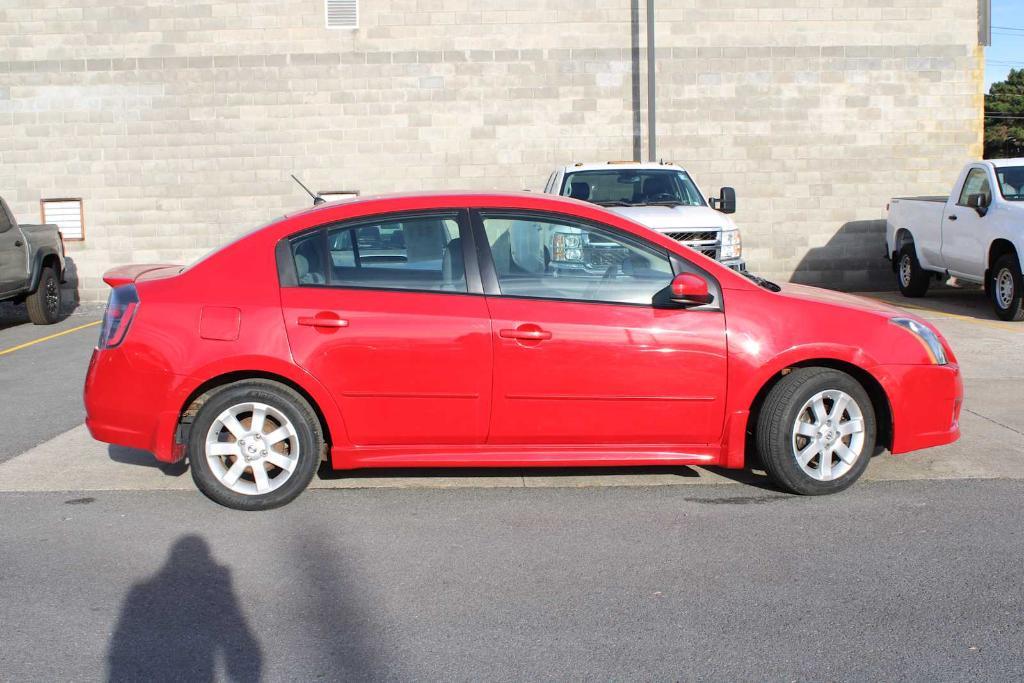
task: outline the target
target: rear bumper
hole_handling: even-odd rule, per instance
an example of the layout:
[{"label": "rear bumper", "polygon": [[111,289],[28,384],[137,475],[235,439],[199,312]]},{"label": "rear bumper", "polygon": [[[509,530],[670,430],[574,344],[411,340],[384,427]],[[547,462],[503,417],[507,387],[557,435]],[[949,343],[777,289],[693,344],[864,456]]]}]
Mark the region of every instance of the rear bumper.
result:
[{"label": "rear bumper", "polygon": [[959,419],[963,401],[963,385],[958,365],[944,365],[881,366],[873,370],[881,377],[889,397],[893,416],[893,440],[891,452],[897,454],[952,443],[960,437]]},{"label": "rear bumper", "polygon": [[161,461],[172,462],[180,459],[184,450],[175,446],[173,436],[179,415],[177,410],[167,410],[168,399],[176,394],[177,377],[169,373],[141,372],[131,367],[121,347],[107,350],[94,349],[86,378],[83,397],[86,410],[86,425],[94,439],[107,443],[148,451]]}]

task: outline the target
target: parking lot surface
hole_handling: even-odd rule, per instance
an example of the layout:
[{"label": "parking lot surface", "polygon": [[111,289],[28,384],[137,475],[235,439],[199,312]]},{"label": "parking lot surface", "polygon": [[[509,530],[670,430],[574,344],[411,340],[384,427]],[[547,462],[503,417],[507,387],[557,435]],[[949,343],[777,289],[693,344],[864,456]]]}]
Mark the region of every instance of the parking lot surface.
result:
[{"label": "parking lot surface", "polygon": [[81,384],[100,312],[83,308],[55,329],[0,323],[0,426],[7,437],[0,453],[0,591],[0,680],[199,678],[298,680],[322,678],[497,680],[611,678],[742,680],[1020,680],[1024,643],[1020,508],[1024,487],[1024,419],[1016,407],[1024,396],[1024,326],[998,321],[978,291],[941,290],[922,300],[872,293],[927,318],[948,337],[963,367],[966,397],[959,443],[905,456],[875,457],[864,480],[843,494],[820,498],[792,497],[773,490],[757,472],[735,473],[692,468],[321,473],[311,490],[283,509],[265,513],[238,513],[218,507],[196,492],[184,466],[159,467],[149,454],[93,443],[82,425]]}]

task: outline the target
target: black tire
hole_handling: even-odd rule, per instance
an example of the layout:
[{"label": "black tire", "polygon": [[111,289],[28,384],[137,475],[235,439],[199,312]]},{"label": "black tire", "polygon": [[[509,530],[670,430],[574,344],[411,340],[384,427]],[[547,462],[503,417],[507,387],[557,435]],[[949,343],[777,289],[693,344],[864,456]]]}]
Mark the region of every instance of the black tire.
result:
[{"label": "black tire", "polygon": [[[874,451],[877,429],[875,414],[870,398],[859,382],[845,373],[830,368],[810,367],[795,369],[785,376],[770,390],[761,409],[756,429],[756,443],[759,455],[769,477],[783,490],[802,495],[821,495],[839,492],[853,484],[865,470]],[[796,450],[798,437],[802,441],[806,438],[794,436],[794,431],[806,402],[822,391],[840,391],[849,396],[859,409],[863,420],[863,441],[859,452],[849,469],[832,480],[822,481],[805,472],[797,461]],[[839,437],[843,444],[850,447],[853,437]],[[838,457],[830,452],[828,461],[830,469]],[[841,461],[837,461],[835,466],[842,466]],[[819,454],[818,472],[821,467]]]},{"label": "black tire", "polygon": [[[308,485],[319,467],[325,443],[319,419],[305,398],[289,387],[270,380],[253,379],[242,381],[223,387],[205,401],[199,410],[192,425],[188,441],[188,452],[192,477],[199,490],[213,501],[230,508],[251,511],[272,509],[286,504],[298,496]],[[295,427],[298,456],[294,470],[278,487],[266,493],[246,493],[233,490],[220,480],[206,457],[206,437],[215,421],[225,410],[247,402],[263,403],[280,412]],[[245,472],[241,481],[253,481],[252,469]],[[222,464],[226,467],[235,460],[226,457]]]},{"label": "black tire", "polygon": [[58,322],[61,310],[61,293],[59,277],[53,267],[47,266],[42,271],[39,284],[35,292],[29,295],[26,300],[27,308],[31,322],[37,325],[49,325]]},{"label": "black tire", "polygon": [[923,297],[927,292],[931,278],[931,273],[921,268],[916,254],[916,250],[913,243],[908,243],[903,246],[897,255],[896,272],[899,289],[904,296],[914,298]]},{"label": "black tire", "polygon": [[987,285],[996,315],[1001,319],[1007,321],[1019,321],[1024,320],[1024,284],[1018,259],[1015,254],[1006,254],[997,259],[990,271],[990,280]]}]

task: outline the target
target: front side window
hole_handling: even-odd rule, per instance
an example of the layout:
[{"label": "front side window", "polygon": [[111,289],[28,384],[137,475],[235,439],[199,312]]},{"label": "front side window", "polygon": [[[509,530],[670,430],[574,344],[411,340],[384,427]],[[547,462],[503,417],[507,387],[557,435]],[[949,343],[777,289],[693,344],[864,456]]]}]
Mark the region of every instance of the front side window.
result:
[{"label": "front side window", "polygon": [[996,169],[996,174],[1000,189],[1003,198],[1009,201],[1024,201],[1024,166],[1013,166],[1011,167],[1000,167]]},{"label": "front side window", "polygon": [[292,240],[292,248],[298,284],[424,291],[466,292],[467,288],[458,222],[454,217],[430,217],[413,217],[347,226],[328,228],[325,235],[320,231]]},{"label": "front side window", "polygon": [[484,214],[483,222],[502,295],[549,299],[650,305],[655,294],[670,284],[673,274],[668,254],[630,238],[584,224],[562,219],[509,214]]},{"label": "front side window", "polygon": [[985,205],[991,204],[991,189],[987,173],[984,169],[975,168],[970,170],[963,186],[958,204],[962,206],[967,206],[969,196],[976,194],[982,194],[985,198]]},{"label": "front side window", "polygon": [[643,169],[637,170],[621,169],[575,171],[566,175],[561,190],[561,195],[592,202],[604,206],[634,206],[655,205],[678,206],[704,206],[705,202],[694,182],[685,172],[662,169]]}]

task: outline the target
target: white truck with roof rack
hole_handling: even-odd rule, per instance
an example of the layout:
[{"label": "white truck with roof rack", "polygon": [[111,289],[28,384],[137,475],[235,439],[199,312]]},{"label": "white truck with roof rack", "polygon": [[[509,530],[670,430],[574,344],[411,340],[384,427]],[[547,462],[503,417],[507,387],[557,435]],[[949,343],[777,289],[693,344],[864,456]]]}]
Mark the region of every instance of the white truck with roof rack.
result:
[{"label": "white truck with roof rack", "polygon": [[996,314],[1003,320],[1024,321],[1024,285],[1022,281],[1021,258],[1024,248],[1024,158],[980,161],[969,163],[963,168],[949,196],[894,198],[889,202],[886,235],[886,256],[891,259],[901,293],[909,297],[924,296],[932,279],[951,277],[983,285],[993,304]]},{"label": "white truck with roof rack", "polygon": [[730,187],[721,188],[719,197],[705,199],[695,182],[683,168],[675,164],[663,162],[612,162],[601,163],[577,163],[558,168],[549,177],[544,192],[592,202],[663,234],[736,270],[746,271],[739,229],[727,215],[736,212],[735,191]]}]

